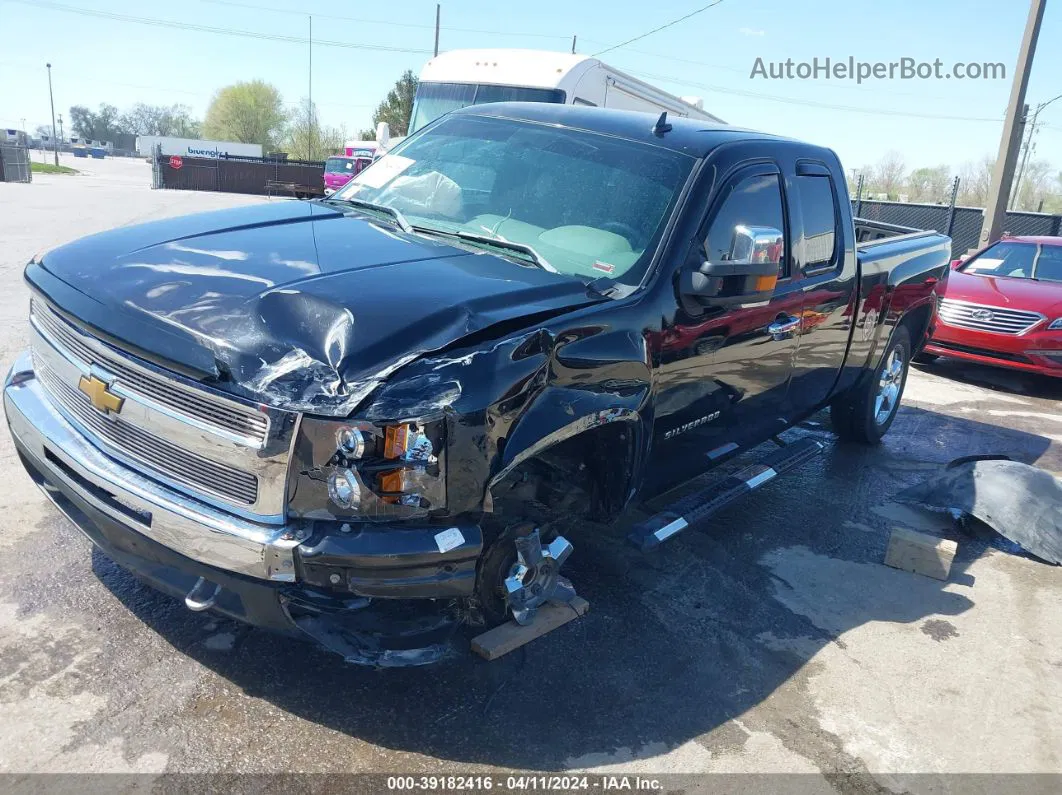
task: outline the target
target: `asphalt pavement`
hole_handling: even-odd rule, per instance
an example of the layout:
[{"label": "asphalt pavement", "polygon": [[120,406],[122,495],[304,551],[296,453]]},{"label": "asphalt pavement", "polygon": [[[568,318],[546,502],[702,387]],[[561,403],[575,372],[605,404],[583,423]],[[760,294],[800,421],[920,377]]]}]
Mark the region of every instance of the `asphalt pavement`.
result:
[{"label": "asphalt pavement", "polygon": [[[939,792],[942,780],[917,774],[1062,773],[1062,570],[966,536],[947,521],[893,503],[892,496],[960,455],[998,452],[1062,473],[1062,383],[945,361],[912,371],[902,409],[883,445],[873,449],[837,444],[819,417],[791,434],[819,437],[829,445],[824,455],[646,557],[625,545],[624,527],[564,526],[576,550],[566,569],[591,613],[491,664],[460,650],[437,666],[375,671],[354,666],[315,647],[186,610],[183,604],[154,592],[109,561],[50,505],[23,472],[5,429],[0,437],[0,693],[0,772],[263,773],[430,773],[549,770],[639,773],[797,773],[826,790]],[[70,161],[91,174],[37,177],[31,185],[0,185],[0,359],[5,370],[27,341],[28,292],[21,278],[23,264],[38,250],[118,225],[265,200],[224,194],[152,191],[143,161]],[[947,583],[882,566],[890,529],[899,525],[941,533],[958,541],[958,555]]]}]

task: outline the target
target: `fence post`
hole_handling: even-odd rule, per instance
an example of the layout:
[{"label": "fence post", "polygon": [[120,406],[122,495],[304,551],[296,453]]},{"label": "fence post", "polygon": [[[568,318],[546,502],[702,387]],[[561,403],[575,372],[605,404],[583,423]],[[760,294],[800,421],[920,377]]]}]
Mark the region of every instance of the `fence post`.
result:
[{"label": "fence post", "polygon": [[864,183],[864,175],[860,174],[857,186],[856,209],[855,215],[861,218],[861,211],[862,195]]},{"label": "fence post", "polygon": [[953,186],[951,194],[945,234],[951,236],[953,228],[957,195],[960,183],[960,177],[956,176],[953,182]]}]

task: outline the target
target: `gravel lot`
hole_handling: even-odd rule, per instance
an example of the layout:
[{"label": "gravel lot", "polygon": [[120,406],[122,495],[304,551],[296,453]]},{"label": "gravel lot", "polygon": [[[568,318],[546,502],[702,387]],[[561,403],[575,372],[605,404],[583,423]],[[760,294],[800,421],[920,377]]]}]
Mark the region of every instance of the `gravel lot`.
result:
[{"label": "gravel lot", "polygon": [[[927,518],[889,502],[890,496],[960,455],[1000,451],[1062,473],[1062,385],[946,362],[912,372],[904,406],[883,446],[873,449],[838,447],[821,427],[804,428],[832,445],[819,459],[646,558],[625,547],[622,528],[566,527],[576,549],[568,573],[592,606],[590,615],[493,664],[462,654],[431,669],[376,671],[352,667],[315,648],[199,614],[149,590],[98,553],[41,495],[22,471],[7,434],[0,437],[0,653],[0,772],[459,772],[563,769],[634,773],[740,772],[808,774],[803,780],[846,791],[940,791],[940,782],[913,773],[1062,773],[1062,571],[961,536],[950,582],[944,583],[881,566],[891,526],[924,527]],[[21,279],[22,266],[34,252],[92,232],[149,219],[260,201],[254,197],[149,190],[149,166],[140,161],[71,161],[81,176],[38,176],[31,185],[0,185],[0,352],[5,370],[26,341],[27,291]]]}]

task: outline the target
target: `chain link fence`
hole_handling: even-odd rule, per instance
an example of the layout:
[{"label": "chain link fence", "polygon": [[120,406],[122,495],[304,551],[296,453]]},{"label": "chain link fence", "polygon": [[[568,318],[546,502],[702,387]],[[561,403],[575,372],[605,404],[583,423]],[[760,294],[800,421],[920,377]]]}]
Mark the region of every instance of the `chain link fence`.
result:
[{"label": "chain link fence", "polygon": [[28,183],[32,181],[32,171],[29,148],[24,144],[18,143],[0,143],[0,181],[11,182]]},{"label": "chain link fence", "polygon": [[[926,230],[933,230],[950,236],[953,241],[952,250],[956,256],[981,246],[979,239],[984,220],[984,209],[975,207],[957,206],[955,202],[959,185],[958,177],[954,182],[950,204],[932,204],[870,200],[862,199],[862,177],[855,198],[851,201],[854,215],[869,220]],[[1062,236],[1062,215],[1027,212],[1006,212],[1003,228],[1004,233],[1012,235]]]}]

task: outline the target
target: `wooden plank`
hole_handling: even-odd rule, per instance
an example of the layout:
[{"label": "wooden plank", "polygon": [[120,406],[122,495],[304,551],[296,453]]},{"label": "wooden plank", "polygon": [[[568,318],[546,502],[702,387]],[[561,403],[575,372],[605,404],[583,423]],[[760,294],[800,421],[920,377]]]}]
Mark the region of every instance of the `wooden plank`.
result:
[{"label": "wooden plank", "polygon": [[539,608],[531,625],[523,626],[511,621],[481,634],[472,640],[472,649],[478,654],[488,660],[494,660],[561,626],[587,613],[589,609],[589,603],[577,595],[570,604],[547,604]]},{"label": "wooden plank", "polygon": [[941,580],[947,580],[950,574],[950,569],[957,550],[956,542],[904,528],[893,528],[884,563],[892,567]]}]

